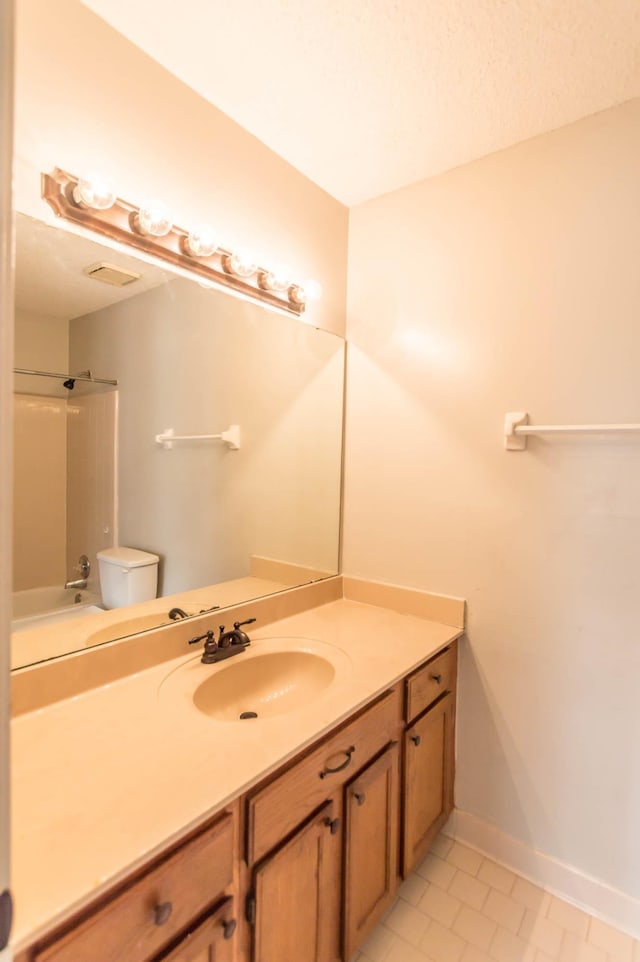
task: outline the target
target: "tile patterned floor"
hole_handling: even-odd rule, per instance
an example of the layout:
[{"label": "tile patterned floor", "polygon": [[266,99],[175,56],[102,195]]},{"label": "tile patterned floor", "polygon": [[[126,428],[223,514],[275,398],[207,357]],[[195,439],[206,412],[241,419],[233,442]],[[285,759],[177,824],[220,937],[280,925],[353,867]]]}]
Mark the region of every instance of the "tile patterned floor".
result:
[{"label": "tile patterned floor", "polygon": [[640,962],[640,942],[548,893],[471,849],[441,834],[426,858],[400,888],[398,898],[352,962]]}]

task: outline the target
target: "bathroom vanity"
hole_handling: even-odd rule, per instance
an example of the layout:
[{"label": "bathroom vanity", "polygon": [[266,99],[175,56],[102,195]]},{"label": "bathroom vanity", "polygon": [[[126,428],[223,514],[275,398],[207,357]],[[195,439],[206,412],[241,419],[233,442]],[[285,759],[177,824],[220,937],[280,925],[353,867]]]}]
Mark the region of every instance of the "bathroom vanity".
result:
[{"label": "bathroom vanity", "polygon": [[[453,807],[457,641],[462,629],[342,599],[280,621],[255,633],[251,652],[231,661],[261,657],[276,643],[288,650],[305,650],[305,642],[336,649],[336,679],[304,708],[249,720],[218,721],[197,710],[180,689],[190,672],[225,670],[186,656],[76,698],[74,707],[63,701],[40,712],[70,731],[83,713],[119,708],[110,746],[129,730],[126,764],[110,758],[92,801],[83,794],[90,775],[78,773],[80,797],[102,808],[77,835],[65,839],[73,867],[60,867],[69,908],[47,925],[44,902],[24,926],[17,962],[161,962],[333,962],[350,959],[392,901],[399,882],[423,856]],[[81,862],[95,869],[117,864],[122,859],[121,871],[97,882],[99,892],[83,891]],[[147,748],[153,762],[140,772],[135,758],[155,724],[156,741]],[[66,848],[60,825],[47,826],[52,858]],[[90,734],[77,733],[67,762],[73,769]],[[26,876],[15,892],[20,916],[20,897],[37,885]],[[145,858],[131,859],[136,849],[147,847],[154,835],[157,840]],[[78,855],[83,836],[96,851]],[[144,813],[153,830],[138,838],[136,828],[144,833]],[[138,768],[138,782],[127,786],[124,781]],[[35,712],[23,721],[37,727]],[[104,855],[112,843],[121,853]],[[106,837],[95,839],[102,826]]]}]

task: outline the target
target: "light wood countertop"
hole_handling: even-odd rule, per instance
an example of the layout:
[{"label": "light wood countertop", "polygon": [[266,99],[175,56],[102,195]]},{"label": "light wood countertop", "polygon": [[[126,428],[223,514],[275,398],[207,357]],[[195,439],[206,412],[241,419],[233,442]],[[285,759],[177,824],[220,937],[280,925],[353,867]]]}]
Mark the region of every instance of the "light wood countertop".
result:
[{"label": "light wood countertop", "polygon": [[[349,600],[338,600],[251,631],[252,652],[269,639],[297,637],[317,640],[341,650],[341,666],[330,686],[299,711],[248,722],[218,722],[200,713],[183,694],[170,697],[165,679],[183,665],[200,659],[199,650],[13,719],[12,728],[12,888],[17,909],[12,944],[18,949],[223,807],[457,637],[463,629]],[[212,673],[229,662],[207,667]]]}]

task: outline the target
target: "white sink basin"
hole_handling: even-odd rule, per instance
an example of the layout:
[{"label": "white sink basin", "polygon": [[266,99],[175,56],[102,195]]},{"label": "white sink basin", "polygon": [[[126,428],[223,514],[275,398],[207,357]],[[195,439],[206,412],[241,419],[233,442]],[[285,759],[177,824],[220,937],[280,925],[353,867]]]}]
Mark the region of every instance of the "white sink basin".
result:
[{"label": "white sink basin", "polygon": [[248,724],[257,719],[265,719],[302,710],[329,688],[336,678],[351,668],[351,662],[344,652],[326,643],[304,638],[259,639],[243,652],[217,664],[203,666],[199,657],[175,670],[162,682],[159,693],[161,697],[181,697],[200,713],[214,720],[223,722],[242,721]]},{"label": "white sink basin", "polygon": [[239,719],[244,713],[258,717],[268,717],[300,708],[331,683],[335,675],[335,669],[331,662],[316,654],[305,651],[281,651],[258,654],[253,658],[243,661],[244,654],[236,656],[221,670],[213,674],[198,686],[193,695],[194,706],[205,714],[224,721]]}]

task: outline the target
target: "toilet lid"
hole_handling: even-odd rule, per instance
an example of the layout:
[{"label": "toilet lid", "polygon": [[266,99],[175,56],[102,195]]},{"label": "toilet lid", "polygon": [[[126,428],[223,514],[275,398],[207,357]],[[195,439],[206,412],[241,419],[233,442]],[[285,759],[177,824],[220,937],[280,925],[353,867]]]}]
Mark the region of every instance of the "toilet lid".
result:
[{"label": "toilet lid", "polygon": [[132,568],[152,565],[158,563],[159,559],[157,555],[137,549],[123,546],[117,546],[98,552],[96,556],[98,560],[123,567]]}]

